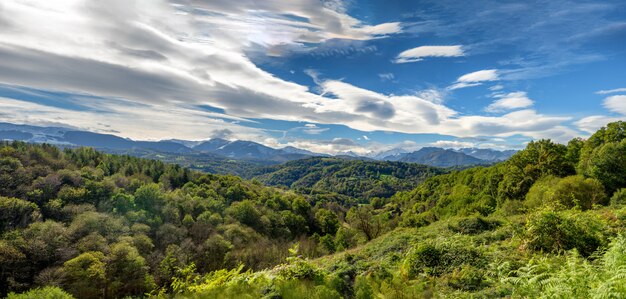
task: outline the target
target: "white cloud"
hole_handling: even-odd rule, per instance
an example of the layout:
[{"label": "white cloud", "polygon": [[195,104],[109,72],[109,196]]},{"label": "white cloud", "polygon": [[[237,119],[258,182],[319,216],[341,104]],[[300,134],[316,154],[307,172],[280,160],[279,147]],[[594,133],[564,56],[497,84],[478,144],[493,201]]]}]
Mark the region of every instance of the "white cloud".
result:
[{"label": "white cloud", "polygon": [[323,128],[319,127],[315,124],[314,124],[308,123],[310,124],[305,124],[304,127],[297,127],[290,130],[299,131],[301,131],[307,134],[314,135],[318,135],[329,130],[329,128]]},{"label": "white cloud", "polygon": [[498,70],[494,69],[490,69],[488,70],[483,70],[470,73],[464,75],[458,78],[456,82],[452,85],[447,88],[448,90],[452,90],[469,87],[478,86],[483,84],[483,82],[491,81],[495,81],[499,80]]},{"label": "white cloud", "polygon": [[421,61],[426,57],[456,57],[465,55],[462,46],[458,45],[452,46],[422,46],[414,48],[401,52],[396,58],[394,62],[397,63],[405,63]]},{"label": "white cloud", "polygon": [[263,140],[269,136],[262,130],[235,124],[225,115],[188,108],[147,104],[138,104],[126,101],[110,101],[104,102],[100,99],[79,98],[81,104],[91,108],[84,111],[72,110],[7,98],[0,98],[0,111],[11,111],[5,114],[0,112],[0,119],[7,122],[48,126],[49,125],[68,127],[102,133],[112,133],[137,140],[157,140],[174,138],[192,140],[203,140],[215,134],[216,129],[233,131],[230,137],[239,139],[252,140]]},{"label": "white cloud", "polygon": [[615,95],[606,98],[603,103],[603,106],[609,110],[623,115],[626,115],[626,95]]},{"label": "white cloud", "polygon": [[379,78],[383,81],[386,81],[393,80],[395,77],[393,73],[380,73],[382,74],[378,74]]},{"label": "white cloud", "polygon": [[497,84],[499,85],[495,85],[489,88],[489,90],[494,91],[498,91],[503,89],[504,87],[503,85]]},{"label": "white cloud", "polygon": [[481,85],[483,84],[479,82],[473,83],[471,83],[459,82],[452,85],[447,88],[449,90],[454,90],[468,87],[472,87]]},{"label": "white cloud", "polygon": [[494,69],[491,69],[487,70],[483,70],[470,73],[466,74],[462,76],[457,79],[457,82],[469,83],[489,81],[495,81],[499,79],[498,72],[498,71]]},{"label": "white cloud", "polygon": [[616,88],[618,89],[605,90],[601,90],[596,92],[596,94],[606,94],[617,93],[626,92],[626,88]]},{"label": "white cloud", "polygon": [[608,123],[626,119],[624,117],[620,118],[601,115],[593,115],[595,116],[590,116],[583,118],[579,120],[574,123],[579,130],[592,134],[595,133],[599,129],[609,124]]},{"label": "white cloud", "polygon": [[370,140],[370,138],[368,136],[364,135],[361,137],[365,140]]},{"label": "white cloud", "polygon": [[533,105],[533,100],[529,99],[526,92],[513,92],[508,94],[493,96],[500,99],[495,101],[485,108],[485,111],[490,112],[500,112],[518,109],[525,108],[529,107]]},{"label": "white cloud", "polygon": [[435,142],[431,143],[432,146],[446,148],[457,148],[455,149],[462,148],[466,148],[475,147],[475,143],[452,140],[440,140]]}]

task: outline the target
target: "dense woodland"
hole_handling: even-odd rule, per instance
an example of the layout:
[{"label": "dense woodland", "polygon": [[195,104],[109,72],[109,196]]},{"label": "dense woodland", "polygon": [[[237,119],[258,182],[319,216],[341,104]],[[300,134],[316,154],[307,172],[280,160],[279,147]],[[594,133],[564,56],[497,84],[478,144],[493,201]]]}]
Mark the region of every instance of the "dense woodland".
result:
[{"label": "dense woodland", "polygon": [[399,191],[406,191],[411,190],[430,176],[445,173],[443,169],[418,164],[383,161],[348,160],[339,158],[316,157],[307,159],[292,161],[280,165],[260,168],[254,178],[269,186],[285,186],[304,194],[315,194],[336,193],[353,198],[360,199],[366,202],[375,197],[387,198]]},{"label": "dense woodland", "polygon": [[[9,298],[114,298],[126,297],[229,298],[469,298],[500,297],[525,298],[626,298],[626,202],[626,122],[613,122],[586,140],[574,139],[564,146],[547,140],[534,141],[510,159],[497,165],[450,172],[395,162],[375,167],[361,162],[339,163],[324,159],[289,162],[282,176],[269,176],[250,181],[232,176],[208,175],[156,161],[100,153],[88,148],[60,150],[52,146],[5,142],[0,148],[0,295],[9,294]],[[392,196],[378,189],[388,187],[400,191]],[[265,187],[262,182],[293,188]]]}]

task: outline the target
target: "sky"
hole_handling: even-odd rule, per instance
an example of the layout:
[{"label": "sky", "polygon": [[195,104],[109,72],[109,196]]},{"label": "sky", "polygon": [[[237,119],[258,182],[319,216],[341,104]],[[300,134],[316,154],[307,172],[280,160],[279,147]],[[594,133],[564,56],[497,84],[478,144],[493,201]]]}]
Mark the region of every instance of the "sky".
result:
[{"label": "sky", "polygon": [[547,138],[563,143],[575,137],[585,137],[611,121],[626,119],[626,3],[622,1],[515,1],[285,0],[117,0],[99,1],[77,0],[1,0],[0,5],[0,122],[67,127],[143,140],[181,139],[198,140],[216,138],[252,140],[273,147],[293,146],[318,152],[335,154],[349,151],[362,154],[398,148],[413,150],[424,146],[520,149],[531,140]]}]

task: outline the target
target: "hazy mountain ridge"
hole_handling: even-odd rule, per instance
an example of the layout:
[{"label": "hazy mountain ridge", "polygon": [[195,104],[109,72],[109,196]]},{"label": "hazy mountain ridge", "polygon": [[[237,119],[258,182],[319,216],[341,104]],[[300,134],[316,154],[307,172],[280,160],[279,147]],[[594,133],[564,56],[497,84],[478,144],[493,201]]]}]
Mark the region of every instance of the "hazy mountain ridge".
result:
[{"label": "hazy mountain ridge", "polygon": [[[194,141],[175,139],[156,141],[138,141],[114,135],[84,131],[72,128],[52,127],[46,127],[0,123],[0,139],[18,140],[35,143],[47,143],[64,146],[87,146],[115,153],[123,153],[143,157],[152,157],[161,158],[157,153],[174,154],[187,157],[194,161],[182,164],[186,166],[213,172],[213,168],[206,168],[207,162],[235,160],[248,161],[259,164],[275,164],[312,157],[331,157],[332,155],[317,153],[311,151],[290,146],[282,148],[274,148],[252,141],[215,138],[204,141]],[[364,156],[350,151],[337,154],[334,157],[350,160],[380,161],[394,161],[423,164],[431,166],[444,167],[484,165],[506,160],[517,151],[512,150],[504,151],[474,148],[448,149],[433,147],[425,147],[419,150],[411,152],[401,148],[396,148]],[[197,165],[196,160],[201,160],[203,165]],[[240,170],[233,173],[243,175]],[[170,162],[177,162],[172,159],[166,159]]]},{"label": "hazy mountain ridge", "polygon": [[453,149],[447,149],[435,147],[425,147],[421,149],[413,152],[407,152],[403,153],[399,150],[393,151],[389,151],[390,155],[380,158],[381,160],[392,161],[409,162],[441,167],[463,166],[480,165],[485,165],[506,160],[512,156],[516,151],[512,150],[504,151],[500,151],[489,149],[467,148],[462,148],[457,150]]}]

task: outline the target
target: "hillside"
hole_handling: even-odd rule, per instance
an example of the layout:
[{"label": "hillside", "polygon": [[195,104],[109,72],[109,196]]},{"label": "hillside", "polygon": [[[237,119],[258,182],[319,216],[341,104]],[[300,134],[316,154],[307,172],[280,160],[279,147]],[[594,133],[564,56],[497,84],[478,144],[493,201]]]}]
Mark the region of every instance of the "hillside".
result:
[{"label": "hillside", "polygon": [[[410,192],[400,192],[378,210],[368,204],[352,210],[350,226],[361,233],[361,246],[317,259],[309,260],[300,256],[296,247],[285,263],[273,269],[259,272],[229,271],[202,276],[188,275],[187,281],[196,281],[178,286],[178,291],[189,297],[201,296],[231,298],[248,295],[255,298],[269,289],[271,295],[289,298],[307,297],[316,298],[567,298],[621,298],[626,296],[625,262],[626,238],[622,233],[626,227],[626,180],[622,175],[626,167],[626,123],[618,122],[600,130],[586,141],[574,139],[566,146],[544,140],[533,142],[506,162],[490,167],[480,167],[432,177]],[[388,218],[388,212],[397,210],[400,205],[402,213],[393,218]]]},{"label": "hillside", "polygon": [[[44,285],[60,286],[79,298],[139,296],[147,292],[170,291],[179,269],[192,265],[201,273],[244,265],[248,269],[261,269],[277,265],[288,256],[288,250],[297,241],[308,250],[308,256],[316,257],[329,251],[319,243],[320,238],[334,238],[342,225],[337,215],[347,212],[347,207],[330,207],[289,191],[267,187],[232,176],[210,175],[188,170],[177,165],[127,156],[105,154],[86,148],[58,150],[55,146],[14,143],[0,143],[0,280],[0,295]],[[352,241],[346,240],[344,247],[355,246]],[[265,251],[254,250],[258,246],[263,246]]]},{"label": "hillside", "polygon": [[428,177],[446,172],[444,170],[427,166],[408,163],[375,161],[350,160],[334,158],[311,158],[307,159],[294,161],[258,170],[261,174],[253,177],[263,183],[272,186],[285,186],[303,193],[335,193],[359,199],[368,199],[376,197],[389,197],[399,191],[411,190]]}]

